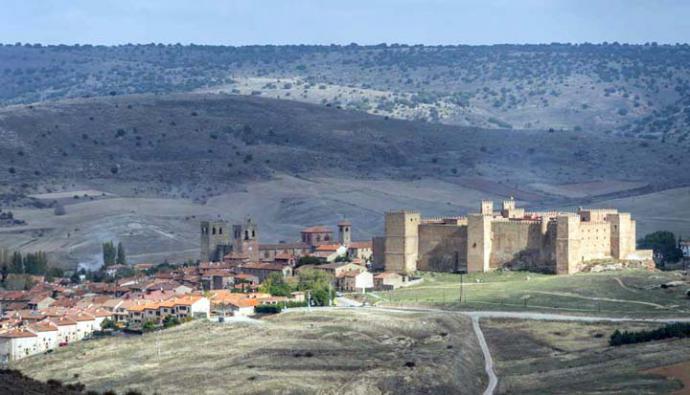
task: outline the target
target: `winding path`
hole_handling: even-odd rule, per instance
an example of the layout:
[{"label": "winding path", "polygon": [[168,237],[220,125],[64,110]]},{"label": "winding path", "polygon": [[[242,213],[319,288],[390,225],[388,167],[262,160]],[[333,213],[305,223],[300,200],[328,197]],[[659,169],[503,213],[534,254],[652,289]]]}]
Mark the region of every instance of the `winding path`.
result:
[{"label": "winding path", "polygon": [[483,394],[486,395],[492,395],[497,387],[498,379],[494,370],[493,359],[479,323],[479,318],[475,316],[472,319],[472,323],[473,329],[483,353],[485,362],[485,370],[489,379],[489,382]]}]

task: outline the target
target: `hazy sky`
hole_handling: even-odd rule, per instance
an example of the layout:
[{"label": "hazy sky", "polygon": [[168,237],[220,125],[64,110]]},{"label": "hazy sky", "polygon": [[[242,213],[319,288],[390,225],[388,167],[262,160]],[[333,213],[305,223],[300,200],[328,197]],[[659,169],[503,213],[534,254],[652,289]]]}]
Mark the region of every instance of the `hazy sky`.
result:
[{"label": "hazy sky", "polygon": [[655,41],[662,43],[690,42],[690,0],[352,0],[34,0],[0,0],[0,42],[121,44],[126,43],[184,43],[241,45],[252,44],[315,44],[346,43],[374,44],[378,43],[467,44],[578,42],[618,42],[641,43]]}]

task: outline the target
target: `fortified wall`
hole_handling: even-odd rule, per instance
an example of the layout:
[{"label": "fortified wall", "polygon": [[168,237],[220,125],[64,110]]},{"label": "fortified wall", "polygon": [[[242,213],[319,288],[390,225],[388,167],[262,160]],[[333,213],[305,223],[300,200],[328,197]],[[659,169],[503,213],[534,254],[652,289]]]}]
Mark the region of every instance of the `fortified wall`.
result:
[{"label": "fortified wall", "polygon": [[580,209],[576,212],[527,212],[522,208],[516,208],[514,199],[503,201],[500,211],[494,211],[494,204],[490,201],[482,201],[479,212],[464,217],[436,218],[422,218],[418,212],[404,211],[386,213],[385,220],[386,237],[384,243],[379,243],[374,253],[383,258],[385,270],[408,274],[417,270],[443,272],[483,272],[506,267],[562,274],[576,273],[588,262],[601,259],[634,260],[651,259],[650,251],[635,251],[635,222],[628,213],[620,213],[614,209]]}]

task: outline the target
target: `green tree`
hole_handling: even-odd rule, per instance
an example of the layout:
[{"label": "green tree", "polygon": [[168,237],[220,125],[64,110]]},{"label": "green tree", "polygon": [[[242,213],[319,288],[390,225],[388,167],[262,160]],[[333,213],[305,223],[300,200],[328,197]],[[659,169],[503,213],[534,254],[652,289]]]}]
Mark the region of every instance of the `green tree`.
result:
[{"label": "green tree", "polygon": [[310,291],[312,301],[317,305],[322,306],[328,305],[330,299],[332,299],[334,295],[331,285],[333,278],[331,275],[321,270],[311,269],[302,270],[299,275],[298,289],[302,291]]},{"label": "green tree", "polygon": [[116,263],[121,265],[125,265],[127,264],[126,259],[125,249],[122,243],[123,242],[119,242],[117,246],[117,252]]},{"label": "green tree", "polygon": [[55,280],[57,278],[62,278],[64,275],[64,271],[61,269],[57,267],[49,267],[46,271],[45,275],[45,279],[47,282],[51,282]]},{"label": "green tree", "polygon": [[112,319],[108,318],[105,318],[101,323],[101,328],[102,330],[111,329],[117,329],[117,327],[115,323]]},{"label": "green tree", "polygon": [[275,296],[289,296],[292,291],[292,287],[285,280],[285,279],[281,273],[271,273],[263,282],[260,288],[261,292],[268,293]]},{"label": "green tree", "polygon": [[24,272],[23,258],[20,252],[16,251],[15,251],[12,256],[9,268],[9,272],[12,273],[19,274],[23,274]]},{"label": "green tree", "polygon": [[45,252],[39,251],[35,253],[27,253],[24,259],[24,271],[26,274],[37,275],[42,275],[46,273],[47,269],[47,258]]},{"label": "green tree", "polygon": [[2,284],[4,285],[6,281],[7,277],[9,273],[9,268],[7,264],[5,263],[3,263],[1,268],[0,269],[0,279]]},{"label": "green tree", "polygon": [[319,258],[311,256],[301,256],[296,265],[296,267],[298,267],[306,265],[317,265],[321,264],[321,260]]},{"label": "green tree", "polygon": [[682,251],[677,246],[675,237],[673,233],[668,231],[658,231],[648,234],[638,241],[638,248],[645,249],[652,249],[656,255],[660,257],[658,264],[659,263],[663,264],[676,262],[682,258]]},{"label": "green tree", "polygon": [[116,249],[112,241],[106,242],[102,244],[103,261],[105,267],[115,264],[117,253]]}]

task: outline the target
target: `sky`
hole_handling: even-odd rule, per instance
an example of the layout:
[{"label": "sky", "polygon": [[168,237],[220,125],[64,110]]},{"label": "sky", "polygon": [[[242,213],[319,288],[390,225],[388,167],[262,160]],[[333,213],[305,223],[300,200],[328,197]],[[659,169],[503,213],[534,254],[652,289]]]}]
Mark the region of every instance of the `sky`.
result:
[{"label": "sky", "polygon": [[277,44],[376,44],[380,43],[439,44],[566,43],[599,42],[642,43],[648,42],[669,43],[690,43],[690,0],[383,0],[40,0],[0,0],[0,43],[85,44],[166,43],[232,45]]}]

